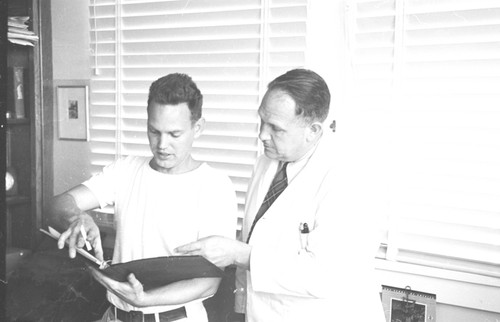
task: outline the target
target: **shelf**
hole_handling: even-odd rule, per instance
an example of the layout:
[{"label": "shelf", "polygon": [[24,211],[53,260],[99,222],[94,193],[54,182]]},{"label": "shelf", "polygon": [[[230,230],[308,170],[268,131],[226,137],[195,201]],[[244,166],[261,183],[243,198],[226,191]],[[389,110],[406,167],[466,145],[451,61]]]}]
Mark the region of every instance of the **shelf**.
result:
[{"label": "shelf", "polygon": [[[38,229],[41,224],[42,203],[41,192],[41,170],[42,162],[40,157],[43,152],[41,144],[41,136],[45,133],[41,130],[42,124],[37,121],[42,114],[41,107],[41,58],[39,45],[31,46],[22,46],[6,42],[6,50],[1,52],[7,63],[7,68],[3,70],[1,76],[5,78],[8,91],[0,100],[6,108],[2,113],[10,111],[10,117],[6,119],[6,159],[15,172],[17,185],[17,189],[13,191],[5,198],[8,221],[6,231],[8,246],[32,250],[37,247]],[[9,0],[7,7],[7,16],[29,16],[28,30],[38,33],[40,22],[39,1],[31,0]],[[16,117],[15,95],[20,89],[18,84],[23,84],[23,102],[17,101],[19,109],[24,107],[24,114],[16,114],[24,118]],[[13,66],[23,68],[22,83],[11,75]]]},{"label": "shelf", "polygon": [[30,120],[27,118],[7,118],[7,124],[10,125],[26,125],[30,124]]},{"label": "shelf", "polygon": [[30,198],[26,196],[7,196],[6,198],[7,206],[12,206],[17,205],[26,204],[30,202]]}]

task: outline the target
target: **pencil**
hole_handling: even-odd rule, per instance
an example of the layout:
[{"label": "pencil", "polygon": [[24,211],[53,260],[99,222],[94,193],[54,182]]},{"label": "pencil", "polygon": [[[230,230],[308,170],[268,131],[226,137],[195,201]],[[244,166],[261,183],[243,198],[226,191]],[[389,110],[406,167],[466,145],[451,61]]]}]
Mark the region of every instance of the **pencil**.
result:
[{"label": "pencil", "polygon": [[88,240],[87,239],[87,235],[83,225],[80,226],[80,231],[82,235],[83,239],[84,238],[87,251],[90,251],[92,248]]}]

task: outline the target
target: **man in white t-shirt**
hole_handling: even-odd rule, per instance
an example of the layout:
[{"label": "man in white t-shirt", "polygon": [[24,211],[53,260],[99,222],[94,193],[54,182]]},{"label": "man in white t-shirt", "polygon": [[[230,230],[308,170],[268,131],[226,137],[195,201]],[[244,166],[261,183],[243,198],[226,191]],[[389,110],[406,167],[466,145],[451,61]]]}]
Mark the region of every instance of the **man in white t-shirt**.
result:
[{"label": "man in white t-shirt", "polygon": [[[105,167],[102,172],[55,198],[51,205],[51,223],[64,231],[58,242],[59,249],[63,247],[65,242],[69,242],[69,257],[75,257],[76,249],[86,244],[79,228],[83,226],[97,258],[104,259],[98,226],[86,211],[113,204],[116,233],[113,263],[121,263],[145,258],[174,255],[174,249],[178,246],[211,235],[222,235],[234,239],[236,228],[236,199],[233,187],[229,178],[206,164],[194,159],[191,154],[193,140],[201,135],[205,120],[201,117],[202,96],[196,85],[189,76],[175,73],[167,75],[153,82],[149,90],[148,105],[147,133],[153,157],[128,157],[120,159]],[[111,305],[104,315],[101,321],[207,321],[207,315],[202,300],[216,293],[221,278],[202,278],[180,281],[144,292],[141,282],[133,274],[129,274],[127,282],[118,282],[108,278],[96,270],[92,270],[93,277],[108,290],[107,297]]]}]

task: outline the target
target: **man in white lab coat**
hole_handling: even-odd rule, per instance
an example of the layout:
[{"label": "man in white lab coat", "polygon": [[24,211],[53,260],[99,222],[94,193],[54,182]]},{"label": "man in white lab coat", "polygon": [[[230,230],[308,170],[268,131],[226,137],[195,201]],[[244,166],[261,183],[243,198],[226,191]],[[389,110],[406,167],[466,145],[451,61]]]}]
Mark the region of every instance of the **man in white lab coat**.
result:
[{"label": "man in white lab coat", "polygon": [[[246,313],[246,322],[273,321],[385,321],[379,295],[380,287],[374,281],[374,257],[379,244],[376,238],[374,202],[368,199],[369,194],[363,194],[371,185],[363,174],[363,160],[357,159],[356,147],[343,148],[342,137],[330,132],[324,124],[329,112],[330,92],[324,80],[312,70],[294,69],[280,76],[270,83],[259,109],[261,124],[259,137],[263,144],[265,153],[257,162],[247,194],[242,242],[217,236],[213,236],[179,247],[176,251],[187,254],[201,254],[219,266],[237,265],[236,312]],[[261,209],[263,202],[268,209]],[[267,192],[272,190],[274,197]]]}]

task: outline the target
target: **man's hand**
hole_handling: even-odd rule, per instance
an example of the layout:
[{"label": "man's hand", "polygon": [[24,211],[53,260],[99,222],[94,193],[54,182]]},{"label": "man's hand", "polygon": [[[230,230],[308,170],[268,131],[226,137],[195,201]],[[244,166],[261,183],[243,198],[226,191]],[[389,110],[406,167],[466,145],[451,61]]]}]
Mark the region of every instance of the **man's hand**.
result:
[{"label": "man's hand", "polygon": [[76,248],[81,248],[85,246],[85,240],[81,233],[82,226],[85,233],[86,231],[87,239],[94,250],[94,256],[100,260],[103,260],[103,252],[99,228],[98,227],[90,216],[86,214],[81,214],[78,218],[72,222],[67,230],[62,233],[58,241],[58,248],[60,249],[64,248],[65,243],[68,242],[69,252],[69,256],[73,259],[76,255]]},{"label": "man's hand", "polygon": [[235,240],[220,236],[210,236],[188,244],[177,247],[175,251],[181,254],[188,255],[201,255],[219,267],[225,267],[234,264],[246,269],[249,269],[249,263],[251,250],[251,246],[245,243]]},{"label": "man's hand", "polygon": [[132,305],[137,307],[141,307],[146,306],[144,302],[145,294],[143,286],[133,273],[129,274],[126,282],[119,282],[108,277],[104,275],[98,270],[94,268],[89,266],[91,273],[96,280],[108,290],[126,302]]}]

